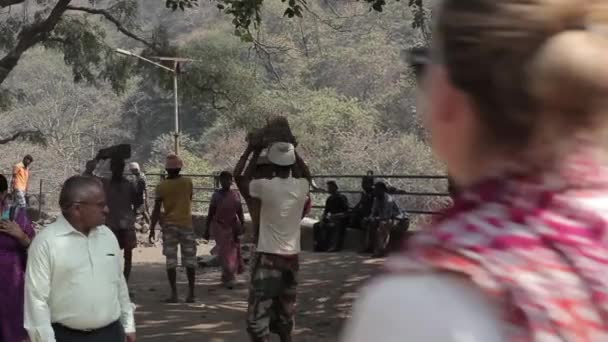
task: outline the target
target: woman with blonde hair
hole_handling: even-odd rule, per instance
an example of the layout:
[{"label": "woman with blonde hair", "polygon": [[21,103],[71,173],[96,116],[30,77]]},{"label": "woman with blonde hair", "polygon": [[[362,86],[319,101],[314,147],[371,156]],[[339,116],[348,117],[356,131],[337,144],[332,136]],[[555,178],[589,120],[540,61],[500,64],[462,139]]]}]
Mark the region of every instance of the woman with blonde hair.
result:
[{"label": "woman with blonde hair", "polygon": [[445,0],[440,3],[434,43],[423,86],[425,101],[425,123],[430,130],[432,145],[439,158],[444,161],[459,190],[452,207],[430,226],[411,240],[406,251],[388,259],[386,274],[374,280],[364,289],[345,332],[344,342],[383,341],[445,341],[608,341],[608,166],[605,144],[608,133],[608,0]]}]

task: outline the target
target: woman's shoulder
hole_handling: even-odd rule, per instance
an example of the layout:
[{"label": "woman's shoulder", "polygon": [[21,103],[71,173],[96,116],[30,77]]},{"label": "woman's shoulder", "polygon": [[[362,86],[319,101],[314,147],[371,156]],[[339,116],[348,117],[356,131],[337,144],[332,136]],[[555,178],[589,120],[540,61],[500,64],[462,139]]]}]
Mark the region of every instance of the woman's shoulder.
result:
[{"label": "woman's shoulder", "polygon": [[376,336],[388,337],[387,342],[407,340],[426,341],[462,341],[458,334],[465,334],[470,337],[466,341],[502,342],[501,334],[502,326],[497,305],[468,279],[456,275],[436,273],[423,273],[407,275],[387,275],[374,280],[362,290],[360,299],[355,308],[354,316],[347,329],[345,341],[359,342],[370,341]]},{"label": "woman's shoulder", "polygon": [[211,200],[213,202],[218,200],[221,199],[222,195],[221,191],[220,190],[216,190],[212,193]]}]

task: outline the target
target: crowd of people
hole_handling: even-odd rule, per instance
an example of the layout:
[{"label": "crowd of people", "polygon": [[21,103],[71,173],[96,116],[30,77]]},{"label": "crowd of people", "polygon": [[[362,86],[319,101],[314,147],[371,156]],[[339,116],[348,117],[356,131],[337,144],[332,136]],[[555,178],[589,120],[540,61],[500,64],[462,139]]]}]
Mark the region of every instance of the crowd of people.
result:
[{"label": "crowd of people", "polygon": [[372,257],[383,257],[387,253],[392,234],[398,232],[406,232],[409,228],[410,224],[408,215],[399,205],[390,192],[398,192],[388,187],[386,183],[381,181],[375,182],[372,174],[362,178],[360,198],[359,202],[351,209],[347,197],[339,191],[339,187],[336,181],[331,180],[327,182],[327,191],[329,195],[326,200],[323,213],[319,222],[313,226],[314,249],[317,252],[338,252],[342,250],[346,236],[347,228],[362,230],[364,238],[360,243],[364,246],[361,251],[362,254],[372,254]]},{"label": "crowd of people", "polygon": [[[26,156],[23,161],[15,166],[10,185],[6,177],[0,176],[2,220],[0,224],[0,274],[13,281],[1,291],[0,320],[2,341],[62,342],[81,341],[135,341],[134,308],[128,288],[133,250],[137,245],[135,221],[138,214],[146,211],[145,204],[147,197],[145,177],[136,163],[128,164],[132,176],[129,180],[124,173],[126,166],[124,158],[109,157],[110,174],[105,178],[94,172],[101,160],[88,161],[83,175],[74,176],[65,181],[61,190],[59,202],[61,214],[55,222],[47,226],[35,237],[33,226],[27,217],[26,204],[31,156]],[[249,203],[255,229],[256,256],[252,263],[247,329],[253,341],[267,341],[270,333],[277,333],[283,341],[291,341],[300,249],[300,221],[311,209],[309,190],[312,180],[309,169],[290,143],[276,142],[264,148],[249,145],[233,173],[226,171],[219,175],[220,188],[212,195],[204,238],[216,240],[222,270],[221,283],[231,290],[235,286],[237,274],[242,273],[245,267],[241,255],[240,240],[244,232],[245,221],[241,195]],[[179,303],[177,283],[178,251],[181,250],[181,264],[186,270],[188,285],[187,303],[195,303],[196,253],[197,248],[192,218],[193,182],[180,174],[184,164],[179,156],[171,154],[166,157],[165,168],[167,176],[156,186],[154,207],[150,219],[149,241],[157,239],[156,228],[159,223],[162,228],[162,246],[171,293],[166,303]],[[240,191],[232,188],[235,178]]]},{"label": "crowd of people", "polygon": [[[608,170],[604,139],[608,130],[608,2],[601,0],[578,1],[564,0],[446,0],[438,3],[435,39],[429,51],[417,51],[416,66],[420,76],[424,118],[435,153],[447,165],[455,203],[409,241],[406,249],[387,258],[384,271],[363,289],[342,337],[343,342],[452,341],[554,341],[591,342],[608,340],[608,201]],[[124,160],[111,160],[112,177],[104,180],[93,176],[94,163],[88,164],[86,173],[65,180],[60,196],[61,216],[35,236],[25,208],[31,155],[14,167],[11,182],[0,176],[0,275],[4,281],[0,297],[0,333],[3,341],[61,342],[135,342],[134,311],[127,285],[133,241],[132,221],[142,205],[142,186],[124,179]],[[292,341],[300,261],[300,222],[310,208],[311,175],[291,138],[250,140],[233,173],[221,173],[221,189],[213,196],[205,235],[216,238],[222,265],[222,283],[230,289],[243,266],[239,253],[244,220],[241,197],[251,212],[256,247],[251,269],[246,323],[251,342],[268,342],[274,333],[284,342]],[[328,182],[330,195],[321,221],[315,228],[315,248],[319,251],[341,250],[347,225],[365,230],[365,249],[377,256],[384,255],[392,231],[407,223],[407,215],[400,209],[384,183],[364,178],[362,199],[352,210],[335,182]],[[150,240],[156,239],[156,224],[161,223],[171,303],[179,301],[176,280],[178,245],[190,285],[186,302],[194,302],[196,249],[191,215],[193,182],[180,174],[183,164],[178,155],[166,156],[167,178],[158,185],[150,225]],[[121,266],[121,247],[124,251],[124,270]],[[230,187],[235,182],[239,192]]]}]

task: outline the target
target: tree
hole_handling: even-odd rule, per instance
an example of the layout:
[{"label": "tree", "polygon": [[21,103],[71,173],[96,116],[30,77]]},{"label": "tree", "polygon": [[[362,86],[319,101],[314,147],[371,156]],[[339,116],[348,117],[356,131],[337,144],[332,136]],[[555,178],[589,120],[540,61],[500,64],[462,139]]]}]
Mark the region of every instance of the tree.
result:
[{"label": "tree", "polygon": [[[250,26],[257,26],[262,22],[261,10],[265,0],[250,1],[252,0],[216,0],[217,7],[233,17],[233,23],[237,29],[238,34],[248,33]],[[290,18],[297,17],[302,17],[307,8],[307,0],[282,0],[280,1],[287,4],[284,15]],[[198,4],[198,0],[167,0],[166,6],[175,10],[180,7],[183,11],[186,7],[190,8]],[[418,20],[413,23],[416,27],[421,27],[424,23],[424,19],[423,0],[408,0],[408,5],[415,8],[421,15]],[[388,0],[363,0],[370,4],[372,9],[379,12],[382,12]]]},{"label": "tree", "polygon": [[37,132],[44,136],[47,149],[67,165],[83,165],[84,160],[93,157],[99,148],[125,139],[127,135],[120,118],[125,96],[116,95],[107,83],[96,87],[76,84],[69,77],[69,69],[64,65],[60,55],[38,48],[32,50],[25,59],[28,67],[15,74],[17,77],[8,81],[9,85],[15,83],[24,91],[24,95],[12,109],[3,113],[3,120],[10,122],[13,128],[18,127],[30,132]]},{"label": "tree", "polygon": [[[137,8],[137,1],[131,0],[98,1],[94,0],[88,0],[90,7],[74,5],[81,1],[63,0],[40,0],[30,9],[24,0],[0,0],[0,10],[7,9],[1,16],[6,17],[0,24],[0,30],[2,34],[0,40],[0,50],[6,51],[5,57],[0,58],[0,85],[4,82],[11,71],[15,68],[25,52],[37,45],[43,44],[47,47],[62,51],[65,56],[65,62],[72,67],[75,80],[92,80],[97,77],[108,79],[117,80],[119,73],[114,71],[124,69],[124,62],[112,57],[111,49],[104,44],[105,32],[99,24],[91,20],[90,16],[100,16],[116,27],[118,31],[144,45],[153,47],[154,43],[141,37],[133,30],[137,28],[131,23]],[[21,5],[22,12],[12,11],[10,6]],[[125,83],[114,83],[119,88]],[[29,14],[32,9],[33,15]]]},{"label": "tree", "polygon": [[[215,7],[217,0],[201,1],[199,8],[169,12],[160,1],[136,0],[140,6],[135,20],[124,23],[151,42],[152,46],[135,41],[119,31],[104,16],[78,11],[67,11],[50,37],[65,36],[73,45],[68,52],[60,39],[48,39],[27,51],[2,86],[10,90],[13,104],[3,111],[0,138],[10,138],[19,130],[39,129],[47,138],[48,146],[36,146],[18,139],[0,153],[0,168],[7,168],[29,152],[37,160],[34,176],[52,180],[57,185],[80,167],[96,146],[129,141],[134,147],[134,158],[152,172],[162,166],[165,154],[172,149],[173,113],[172,74],[114,54],[110,46],[127,47],[145,56],[165,55],[192,58],[195,62],[184,64],[179,75],[180,119],[183,158],[187,159],[187,172],[208,173],[231,168],[244,147],[246,132],[263,125],[268,116],[279,114],[288,116],[300,144],[300,150],[317,173],[363,173],[370,168],[383,173],[441,173],[418,129],[414,100],[415,84],[409,82],[408,66],[401,54],[403,50],[424,41],[419,31],[411,28],[415,15],[405,2],[387,1],[382,13],[369,10],[368,2],[352,0],[307,0],[303,18],[284,19],[284,10],[290,5],[277,0],[267,0],[261,13],[262,23],[251,23],[253,43],[234,35],[235,26]],[[107,10],[116,0],[73,0],[73,6]],[[22,26],[22,7],[13,7],[10,13],[0,11],[0,27],[10,18]],[[13,37],[16,42],[19,36],[0,34],[0,41]],[[359,184],[345,182],[345,188],[357,189]],[[105,68],[109,58],[119,69]],[[54,122],[59,123],[74,130],[60,130]],[[105,76],[104,71],[117,73],[115,79]],[[124,93],[112,90],[123,87]],[[125,78],[139,74],[144,77]],[[74,84],[75,78],[84,84]]]},{"label": "tree", "polygon": [[[88,0],[89,6],[77,6],[82,1],[70,0],[39,0],[34,8],[34,16],[28,15],[24,9],[24,15],[17,15],[10,11],[1,16],[9,17],[0,24],[0,50],[8,51],[0,60],[0,85],[2,84],[27,50],[39,44],[64,51],[66,63],[72,67],[75,80],[92,80],[96,77],[110,80],[117,89],[124,87],[124,72],[127,66],[124,60],[113,58],[113,51],[103,43],[104,32],[99,25],[90,20],[90,16],[103,18],[125,36],[154,51],[159,52],[160,44],[138,34],[134,19],[140,0]],[[258,27],[261,22],[261,11],[263,0],[252,1],[248,0],[215,0],[219,8],[232,16],[236,34],[248,41],[253,41],[253,37],[249,30],[251,26]],[[288,0],[285,12],[286,17],[302,17],[306,7],[306,0]],[[190,8],[198,4],[198,0],[166,0],[166,6],[174,10]],[[0,11],[16,5],[26,6],[26,0],[0,0]],[[374,10],[383,11],[386,0],[363,0],[369,3]],[[409,0],[409,6],[415,7],[424,16],[422,0]],[[93,67],[97,67],[100,71],[95,71]]]},{"label": "tree", "polygon": [[[137,22],[137,11],[143,0],[38,0],[34,6],[23,0],[0,0],[0,20],[0,40],[0,110],[7,110],[16,98],[24,98],[23,89],[11,87],[2,90],[1,86],[26,52],[33,47],[40,45],[63,54],[65,64],[70,67],[74,81],[86,81],[93,84],[100,80],[109,82],[115,91],[120,92],[125,90],[129,78],[136,73],[134,60],[116,55],[108,39],[109,27],[115,28],[120,35],[131,40],[144,49],[143,55],[204,54],[204,46],[200,44],[179,49],[168,44],[168,36],[161,26],[146,37]],[[181,76],[187,84],[183,89],[183,98],[189,98],[207,118],[214,118],[220,110],[238,113],[243,110],[234,111],[238,102],[253,101],[247,97],[256,94],[251,89],[257,87],[255,80],[244,82],[245,68],[239,71],[232,66],[229,70],[237,71],[225,75],[225,69],[199,65],[190,69],[194,72]],[[262,17],[260,13],[263,1],[235,0],[211,0],[232,17],[237,36],[244,41],[253,41],[253,48],[269,74],[277,80],[281,80],[283,71],[276,68],[272,60],[285,51],[253,38],[250,28],[260,29]],[[349,96],[360,95],[360,91],[343,89],[348,84],[323,73],[326,55],[320,55],[315,58],[318,64],[301,64],[301,70],[307,68],[312,75],[317,69],[329,82],[318,79],[309,80],[318,89],[337,84],[344,85],[337,91]],[[303,0],[273,1],[279,11],[283,2],[286,9],[283,16],[300,17],[306,11],[315,20],[319,19],[314,11]],[[23,138],[41,142],[41,131],[17,131],[0,141],[4,143]],[[169,79],[164,72],[141,65],[150,74],[161,75],[152,81],[169,91]],[[197,0],[166,0],[166,6],[174,10],[190,8],[197,4]],[[385,0],[365,0],[376,12],[386,9]],[[409,0],[409,6],[416,8],[415,15],[424,14],[422,1]],[[374,80],[375,74],[356,86],[366,93],[370,82],[377,84]],[[337,0],[324,0],[325,5],[339,6]],[[365,59],[348,61],[365,67]],[[342,57],[348,57],[348,48],[343,48]],[[334,58],[338,66],[342,67],[347,64]],[[384,68],[379,64],[369,64],[377,69]],[[226,85],[232,86],[232,93],[226,91]],[[215,63],[230,65],[216,58]],[[413,26],[420,25],[415,18]],[[232,51],[246,50],[241,47]],[[238,91],[239,87],[249,91]],[[306,39],[302,32],[302,41]]]}]

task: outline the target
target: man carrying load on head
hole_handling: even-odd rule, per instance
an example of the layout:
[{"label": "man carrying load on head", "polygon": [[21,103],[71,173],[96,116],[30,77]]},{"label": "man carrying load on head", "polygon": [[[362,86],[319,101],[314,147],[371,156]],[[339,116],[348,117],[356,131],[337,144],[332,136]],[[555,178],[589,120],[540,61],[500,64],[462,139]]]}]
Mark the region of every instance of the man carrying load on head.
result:
[{"label": "man carrying load on head", "polygon": [[[247,169],[242,177],[241,182],[247,185],[241,188],[246,195],[259,200],[261,204],[259,236],[257,240],[257,252],[253,262],[252,268],[247,321],[248,331],[253,342],[263,342],[270,341],[270,333],[278,334],[282,342],[290,342],[294,324],[294,316],[299,262],[298,255],[300,251],[300,223],[309,193],[310,183],[310,174],[306,165],[296,152],[293,144],[285,142],[274,142],[268,147],[267,158],[274,170],[271,178],[253,179],[253,167]],[[249,165],[256,165],[262,149],[255,146],[250,142],[245,155],[252,155]],[[303,177],[295,178],[294,173]]]}]

